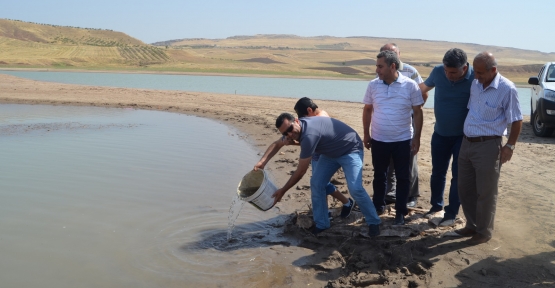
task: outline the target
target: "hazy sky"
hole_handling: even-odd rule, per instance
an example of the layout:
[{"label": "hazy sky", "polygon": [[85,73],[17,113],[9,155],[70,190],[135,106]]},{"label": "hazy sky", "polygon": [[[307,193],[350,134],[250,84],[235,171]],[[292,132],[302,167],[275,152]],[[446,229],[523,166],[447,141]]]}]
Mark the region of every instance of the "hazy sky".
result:
[{"label": "hazy sky", "polygon": [[387,1],[357,0],[340,1],[284,0],[279,1],[259,0],[198,0],[188,1],[166,0],[104,0],[86,1],[64,0],[0,0],[0,18],[5,18],[40,23],[79,27],[109,29],[123,32],[147,43],[184,38],[223,38],[239,35],[272,34],[293,34],[301,36],[367,36],[435,40],[482,44],[534,50],[545,52],[555,52],[555,18],[553,14],[555,3],[551,0],[526,1],[522,0],[472,0],[460,1],[438,0],[409,0]]}]

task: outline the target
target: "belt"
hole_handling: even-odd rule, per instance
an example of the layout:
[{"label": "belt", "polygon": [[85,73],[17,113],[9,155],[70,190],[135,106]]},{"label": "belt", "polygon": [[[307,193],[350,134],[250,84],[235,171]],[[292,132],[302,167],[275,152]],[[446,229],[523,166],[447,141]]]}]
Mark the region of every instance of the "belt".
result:
[{"label": "belt", "polygon": [[472,137],[468,137],[465,135],[464,134],[464,138],[468,140],[470,142],[481,142],[494,139],[498,139],[502,137],[500,136],[484,136]]}]

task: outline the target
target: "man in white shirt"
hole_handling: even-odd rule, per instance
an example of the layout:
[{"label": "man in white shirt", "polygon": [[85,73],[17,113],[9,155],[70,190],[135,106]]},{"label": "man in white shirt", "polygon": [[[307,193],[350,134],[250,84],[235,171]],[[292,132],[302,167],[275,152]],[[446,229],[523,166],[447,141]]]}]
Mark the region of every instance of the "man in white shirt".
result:
[{"label": "man in white shirt", "polygon": [[[395,225],[405,225],[404,216],[408,214],[407,203],[410,183],[409,176],[409,167],[410,157],[418,152],[420,144],[420,138],[423,121],[423,115],[422,106],[424,102],[421,92],[416,82],[398,72],[401,63],[396,53],[391,51],[382,51],[377,56],[376,72],[379,78],[370,81],[363,101],[365,105],[363,110],[364,146],[372,151],[372,161],[374,169],[373,191],[374,189],[373,202],[379,215],[384,212],[385,206],[386,183],[387,169],[392,158],[394,163],[397,185],[397,191],[395,207],[396,211]],[[414,116],[414,134],[411,116],[411,110]]]},{"label": "man in white shirt", "polygon": [[[407,207],[412,208],[416,207],[419,195],[419,183],[417,159],[417,155],[416,154],[411,157],[409,164],[409,173],[410,171],[409,179],[410,183],[409,188],[409,195],[407,205]],[[396,203],[396,185],[393,161],[392,159],[388,168],[387,183],[387,193],[385,198],[386,202],[392,203]],[[400,66],[398,70],[399,73],[413,80],[418,84],[423,83],[424,81],[416,69],[411,65],[404,63],[400,59]],[[388,50],[396,53],[399,58],[401,54],[398,46],[394,43],[388,43],[380,48],[380,52]],[[428,97],[428,92],[422,91],[422,96],[425,103]]]}]

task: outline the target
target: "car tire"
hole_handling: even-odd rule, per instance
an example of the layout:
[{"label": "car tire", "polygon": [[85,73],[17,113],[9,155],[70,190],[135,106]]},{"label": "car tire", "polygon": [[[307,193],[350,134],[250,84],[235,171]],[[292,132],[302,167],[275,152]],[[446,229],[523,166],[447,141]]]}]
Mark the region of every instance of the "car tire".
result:
[{"label": "car tire", "polygon": [[537,107],[535,112],[533,113],[531,119],[533,131],[536,136],[543,137],[548,137],[552,135],[554,130],[553,128],[549,128],[543,123],[541,121],[538,111]]}]

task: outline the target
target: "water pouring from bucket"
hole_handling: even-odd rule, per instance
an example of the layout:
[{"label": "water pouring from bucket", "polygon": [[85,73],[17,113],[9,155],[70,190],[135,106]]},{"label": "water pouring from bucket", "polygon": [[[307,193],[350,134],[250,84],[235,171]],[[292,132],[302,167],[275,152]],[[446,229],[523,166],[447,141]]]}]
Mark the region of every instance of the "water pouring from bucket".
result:
[{"label": "water pouring from bucket", "polygon": [[229,211],[228,220],[228,225],[227,242],[231,241],[232,231],[234,227],[234,224],[245,202],[249,202],[250,203],[259,210],[266,211],[273,207],[274,203],[274,198],[272,198],[273,193],[278,189],[268,177],[267,171],[261,170],[256,171],[251,171],[244,176],[238,186],[237,190],[237,194],[233,200]]},{"label": "water pouring from bucket", "polygon": [[274,198],[271,197],[277,189],[274,183],[269,178],[268,173],[264,170],[259,169],[259,170],[248,172],[242,179],[238,186],[237,193],[240,199],[248,202],[261,211],[266,211],[274,206]]}]

